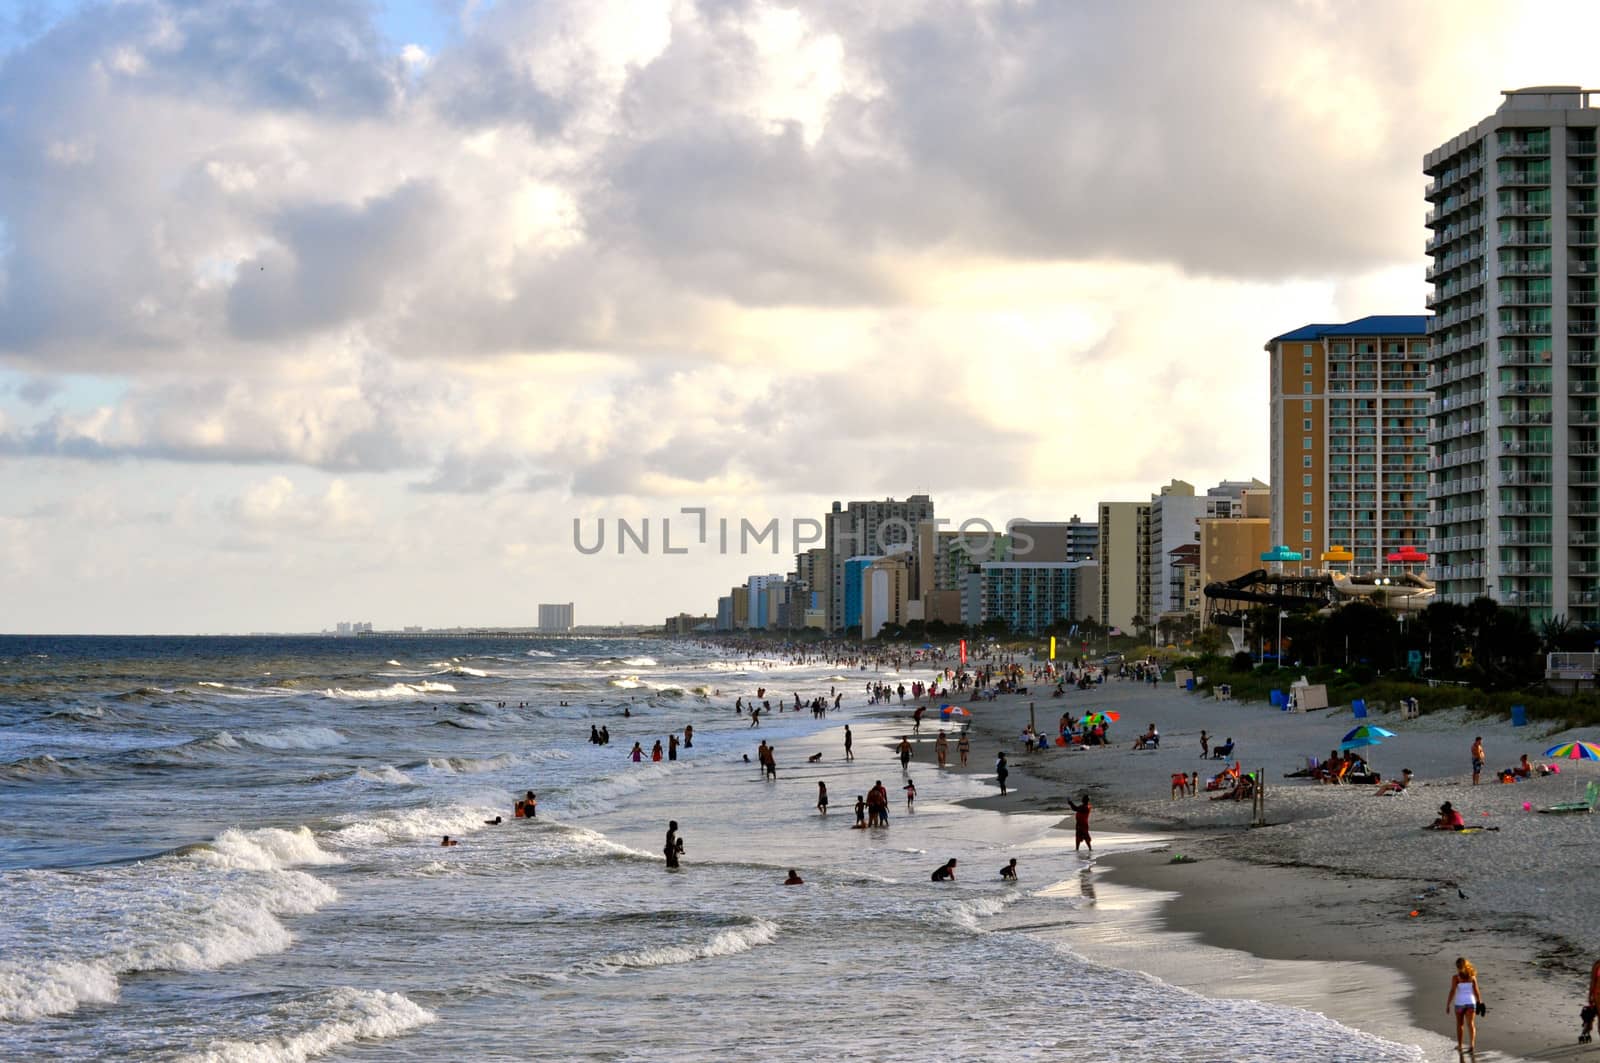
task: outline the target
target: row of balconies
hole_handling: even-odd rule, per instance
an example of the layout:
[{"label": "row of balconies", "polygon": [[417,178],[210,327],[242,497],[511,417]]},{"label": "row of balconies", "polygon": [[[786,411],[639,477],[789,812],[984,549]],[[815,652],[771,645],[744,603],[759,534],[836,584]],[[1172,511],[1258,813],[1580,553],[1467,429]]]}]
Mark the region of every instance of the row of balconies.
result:
[{"label": "row of balconies", "polygon": [[1446,357],[1456,353],[1482,346],[1486,340],[1486,333],[1480,329],[1468,332],[1462,332],[1439,341],[1436,348],[1437,353],[1434,357]]},{"label": "row of balconies", "polygon": [[1436,510],[1429,514],[1428,524],[1433,527],[1445,527],[1455,524],[1480,522],[1485,518],[1485,507],[1479,504],[1452,507],[1452,508]]},{"label": "row of balconies", "polygon": [[1502,440],[1499,445],[1499,454],[1504,455],[1550,455],[1552,451],[1552,444],[1549,440],[1527,441],[1508,441]]},{"label": "row of balconies", "polygon": [[1477,358],[1458,363],[1452,366],[1429,373],[1425,378],[1428,388],[1432,389],[1482,374],[1488,365],[1485,358]]},{"label": "row of balconies", "polygon": [[1433,554],[1482,549],[1484,545],[1484,535],[1457,535],[1441,538],[1436,538],[1429,541],[1429,552]]},{"label": "row of balconies", "polygon": [[1428,429],[1427,437],[1430,444],[1445,442],[1465,436],[1479,434],[1485,431],[1488,425],[1484,418],[1473,418],[1447,425]]},{"label": "row of balconies", "polygon": [[1481,476],[1474,476],[1442,480],[1429,484],[1427,488],[1427,498],[1431,500],[1461,494],[1478,492],[1483,490],[1485,485],[1485,478]]},{"label": "row of balconies", "polygon": [[1444,189],[1482,171],[1484,164],[1483,155],[1471,155],[1440,175],[1428,184],[1425,189],[1425,196],[1431,199]]},{"label": "row of balconies", "polygon": [[1427,268],[1425,275],[1428,280],[1462,266],[1480,261],[1486,246],[1480,242],[1453,249],[1439,258]]}]

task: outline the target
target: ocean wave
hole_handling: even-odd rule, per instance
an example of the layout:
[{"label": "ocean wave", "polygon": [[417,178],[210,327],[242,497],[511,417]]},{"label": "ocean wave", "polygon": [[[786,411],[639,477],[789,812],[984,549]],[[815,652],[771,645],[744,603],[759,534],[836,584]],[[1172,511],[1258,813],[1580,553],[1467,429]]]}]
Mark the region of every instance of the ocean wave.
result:
[{"label": "ocean wave", "polygon": [[303,826],[293,830],[266,828],[248,830],[230,828],[208,843],[187,848],[186,853],[198,861],[231,870],[282,870],[303,866],[321,866],[342,863],[342,858],[321,848],[310,830]]},{"label": "ocean wave", "polygon": [[[321,849],[307,829],[228,830],[213,841],[146,862],[72,874],[40,871],[14,873],[4,879],[8,902],[25,911],[58,912],[73,925],[34,929],[35,944],[17,944],[0,963],[0,1021],[28,1021],[73,1011],[83,1003],[112,1003],[118,998],[120,975],[144,971],[216,969],[289,948],[293,937],[278,917],[308,914],[335,900],[336,890],[296,866],[335,863],[339,858]],[[63,941],[91,942],[92,955],[69,955]],[[73,897],[71,906],[56,904],[64,894]]]},{"label": "ocean wave", "polygon": [[534,649],[526,650],[526,656],[542,658],[553,658],[558,655],[551,651]]},{"label": "ocean wave", "polygon": [[439,757],[427,759],[426,766],[433,771],[449,774],[474,774],[502,770],[518,763],[519,758],[511,754],[501,754],[485,758],[463,757]]},{"label": "ocean wave", "polygon": [[213,1041],[205,1051],[181,1057],[184,1063],[301,1063],[351,1043],[395,1037],[438,1020],[438,1015],[398,993],[340,987],[324,999],[275,1007],[274,1017],[293,1023],[315,1020],[315,1024],[296,1033],[278,1035],[262,1041],[225,1040]]},{"label": "ocean wave", "polygon": [[614,973],[629,969],[648,968],[694,962],[703,959],[737,955],[773,941],[779,929],[778,924],[757,916],[745,925],[721,931],[705,942],[694,945],[663,946],[610,955],[585,966],[583,970],[596,973]]},{"label": "ocean wave", "polygon": [[399,682],[383,688],[356,690],[336,687],[322,690],[323,696],[344,700],[387,700],[422,696],[441,693],[456,693],[456,688],[450,684],[430,681],[424,681],[416,684]]},{"label": "ocean wave", "polygon": [[360,848],[448,835],[463,835],[481,830],[489,818],[506,815],[506,809],[486,806],[455,805],[441,808],[427,806],[352,820],[330,833],[328,841],[337,848]]},{"label": "ocean wave", "polygon": [[280,750],[292,749],[303,750],[319,749],[341,744],[346,741],[345,736],[331,728],[320,726],[291,726],[271,731],[260,731],[246,730],[239,732],[239,738],[253,745]]},{"label": "ocean wave", "polygon": [[657,667],[658,663],[654,658],[647,656],[637,656],[620,659],[622,664],[631,667]]},{"label": "ocean wave", "polygon": [[449,674],[460,676],[466,676],[478,678],[486,678],[490,676],[490,672],[461,665],[456,665],[448,669]]},{"label": "ocean wave", "polygon": [[942,908],[942,914],[962,928],[977,933],[985,932],[981,920],[998,914],[1006,908],[1022,899],[1023,894],[1015,891],[964,900]]},{"label": "ocean wave", "polygon": [[58,760],[50,754],[41,754],[0,765],[0,780],[20,782],[29,782],[82,777],[88,774],[84,769],[74,764]]},{"label": "ocean wave", "polygon": [[381,783],[386,785],[405,786],[417,785],[415,781],[401,770],[389,765],[385,765],[377,769],[358,768],[355,774],[356,778],[364,781]]}]

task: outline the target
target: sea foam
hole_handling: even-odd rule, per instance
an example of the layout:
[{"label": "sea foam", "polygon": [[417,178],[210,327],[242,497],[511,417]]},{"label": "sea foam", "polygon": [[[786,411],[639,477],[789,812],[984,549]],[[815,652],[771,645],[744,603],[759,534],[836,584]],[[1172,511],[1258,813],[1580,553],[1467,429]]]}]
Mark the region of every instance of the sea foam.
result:
[{"label": "sea foam", "polygon": [[688,963],[703,959],[737,955],[773,941],[779,928],[775,922],[757,917],[745,925],[721,931],[703,943],[691,945],[664,946],[614,954],[594,962],[587,970],[603,973]]},{"label": "sea foam", "polygon": [[278,1035],[261,1041],[221,1040],[212,1042],[205,1051],[182,1057],[185,1063],[302,1063],[359,1040],[374,1040],[398,1036],[439,1019],[436,1014],[398,993],[340,987],[323,999],[275,1008],[275,1016],[293,1024],[319,1019],[298,1032]]}]

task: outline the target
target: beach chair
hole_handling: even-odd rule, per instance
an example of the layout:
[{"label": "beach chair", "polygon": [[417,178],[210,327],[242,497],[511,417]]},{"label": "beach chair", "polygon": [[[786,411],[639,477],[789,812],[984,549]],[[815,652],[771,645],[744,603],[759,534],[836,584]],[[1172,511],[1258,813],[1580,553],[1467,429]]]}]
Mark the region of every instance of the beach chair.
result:
[{"label": "beach chair", "polygon": [[1225,745],[1216,747],[1213,751],[1211,759],[1218,760],[1226,760],[1231,756],[1234,748],[1234,743],[1229,743]]},{"label": "beach chair", "polygon": [[1539,809],[1539,813],[1551,813],[1555,814],[1570,813],[1593,813],[1600,802],[1600,786],[1594,781],[1590,781],[1586,787],[1584,800],[1559,803],[1549,807]]},{"label": "beach chair", "polygon": [[1351,705],[1353,717],[1357,719],[1364,719],[1368,716],[1366,699],[1353,699]]}]

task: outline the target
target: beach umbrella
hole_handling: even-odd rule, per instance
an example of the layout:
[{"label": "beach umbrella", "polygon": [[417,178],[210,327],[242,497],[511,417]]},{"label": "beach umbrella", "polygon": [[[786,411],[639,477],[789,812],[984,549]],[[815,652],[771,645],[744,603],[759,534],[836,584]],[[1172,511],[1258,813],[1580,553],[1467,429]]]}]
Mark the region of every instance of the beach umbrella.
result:
[{"label": "beach umbrella", "polygon": [[970,719],[971,715],[970,711],[963,707],[947,704],[940,706],[940,716],[941,720],[947,721],[955,719]]},{"label": "beach umbrella", "polygon": [[1575,741],[1556,746],[1546,751],[1543,756],[1562,759],[1587,760],[1600,760],[1600,745],[1591,742]]},{"label": "beach umbrella", "polygon": [[1341,741],[1346,743],[1362,739],[1369,739],[1372,744],[1376,744],[1377,740],[1384,738],[1395,737],[1395,733],[1379,726],[1363,724],[1358,726],[1343,736]]},{"label": "beach umbrella", "polygon": [[1112,711],[1108,712],[1098,712],[1086,714],[1083,718],[1083,722],[1092,724],[1098,722],[1116,722],[1120,720],[1120,713]]}]

